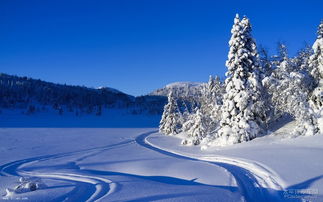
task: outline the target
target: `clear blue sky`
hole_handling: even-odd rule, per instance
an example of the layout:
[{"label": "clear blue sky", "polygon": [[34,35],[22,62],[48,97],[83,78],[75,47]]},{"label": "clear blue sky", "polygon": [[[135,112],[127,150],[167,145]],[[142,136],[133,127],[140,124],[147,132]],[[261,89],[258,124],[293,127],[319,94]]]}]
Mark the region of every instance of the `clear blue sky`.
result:
[{"label": "clear blue sky", "polygon": [[323,0],[298,0],[236,1],[232,0],[224,1],[185,0],[181,1],[173,0],[90,0],[86,1],[78,0],[0,0],[0,72],[31,77],[53,82],[81,85],[92,87],[105,86],[113,87],[133,95],[141,95],[175,81],[207,81],[210,74],[223,76],[226,70],[224,65],[227,58],[228,46],[233,19],[236,12],[249,17],[253,26],[253,35],[256,39],[257,45],[261,44],[273,53],[276,48],[277,41],[284,41],[288,45],[291,54],[295,54],[297,50],[304,46],[305,42],[312,44],[315,39],[316,29],[323,15]]}]

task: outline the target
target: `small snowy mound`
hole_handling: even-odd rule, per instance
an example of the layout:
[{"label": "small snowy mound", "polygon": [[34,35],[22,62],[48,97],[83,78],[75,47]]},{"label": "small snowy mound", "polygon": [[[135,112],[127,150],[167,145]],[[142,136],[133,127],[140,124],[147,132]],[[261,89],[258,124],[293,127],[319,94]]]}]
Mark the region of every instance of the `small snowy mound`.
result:
[{"label": "small snowy mound", "polygon": [[19,183],[14,189],[8,188],[6,189],[6,193],[5,197],[9,198],[13,196],[14,194],[18,194],[23,193],[35,191],[46,187],[46,186],[42,181],[40,178],[32,177],[22,177],[19,179]]}]

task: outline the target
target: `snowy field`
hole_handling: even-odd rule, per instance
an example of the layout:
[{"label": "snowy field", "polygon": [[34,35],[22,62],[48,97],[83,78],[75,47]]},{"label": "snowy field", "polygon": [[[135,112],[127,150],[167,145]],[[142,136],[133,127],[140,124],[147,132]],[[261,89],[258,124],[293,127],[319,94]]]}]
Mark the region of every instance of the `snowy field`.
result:
[{"label": "snowy field", "polygon": [[[293,139],[283,137],[286,131],[290,130],[295,126],[291,123],[267,136],[259,138],[252,141],[223,148],[213,148],[202,152],[199,147],[189,147],[180,145],[181,140],[175,137],[166,136],[156,133],[157,129],[151,128],[136,129],[58,128],[8,128],[0,129],[0,184],[1,200],[20,201],[132,201],[278,201],[323,201],[323,136],[301,137]],[[10,192],[18,185],[26,182],[37,182],[39,187],[34,191],[19,189],[17,193]],[[21,175],[26,178],[19,182]],[[10,193],[5,195],[8,187]]]}]

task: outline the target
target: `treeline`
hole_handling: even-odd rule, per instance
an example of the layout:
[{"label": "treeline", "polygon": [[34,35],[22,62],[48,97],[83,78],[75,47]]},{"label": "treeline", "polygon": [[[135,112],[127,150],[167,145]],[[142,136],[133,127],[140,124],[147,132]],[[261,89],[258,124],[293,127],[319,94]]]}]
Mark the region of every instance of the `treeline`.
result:
[{"label": "treeline", "polygon": [[164,106],[166,102],[166,98],[162,96],[143,96],[137,97],[131,96],[117,90],[109,88],[104,88],[94,89],[81,86],[61,85],[25,77],[21,77],[4,74],[0,74],[0,107],[6,109],[21,109],[24,113],[29,114],[35,113],[39,111],[55,110],[60,114],[67,112],[75,113],[75,115],[88,114],[95,114],[99,116],[106,110],[115,108],[122,109],[126,109],[130,113],[136,114],[140,113],[161,114]]}]

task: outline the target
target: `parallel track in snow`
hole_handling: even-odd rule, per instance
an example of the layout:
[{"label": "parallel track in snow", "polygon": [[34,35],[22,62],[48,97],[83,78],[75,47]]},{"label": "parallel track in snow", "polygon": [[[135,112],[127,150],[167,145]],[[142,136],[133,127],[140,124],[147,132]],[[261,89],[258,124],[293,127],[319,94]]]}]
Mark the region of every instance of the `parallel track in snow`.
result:
[{"label": "parallel track in snow", "polygon": [[164,148],[158,146],[153,144],[148,140],[149,136],[157,132],[158,131],[154,131],[139,135],[136,139],[136,143],[146,148],[160,153],[164,155],[170,156],[176,158],[194,161],[198,161],[208,163],[214,165],[219,166],[225,169],[233,175],[238,185],[238,187],[243,196],[246,201],[253,201],[257,202],[264,201],[268,202],[271,201],[285,201],[288,199],[283,197],[284,183],[275,172],[272,171],[268,168],[260,164],[255,162],[251,162],[244,160],[220,156],[195,156],[184,154]]},{"label": "parallel track in snow", "polygon": [[110,149],[129,144],[135,142],[132,140],[128,140],[119,143],[101,147],[72,152],[41,156],[37,157],[29,158],[11,162],[0,166],[0,176],[6,176],[29,177],[38,177],[42,179],[48,179],[62,181],[74,184],[75,188],[70,192],[53,200],[56,201],[97,201],[104,198],[115,191],[117,187],[117,183],[111,181],[111,180],[101,177],[89,175],[88,173],[82,173],[82,170],[78,169],[72,169],[71,172],[58,172],[57,170],[53,171],[38,172],[36,168],[28,171],[24,170],[24,167],[29,168],[27,167],[38,162],[48,161],[74,155],[85,154],[82,158],[86,158],[87,155],[88,157],[90,152],[98,153]]}]

